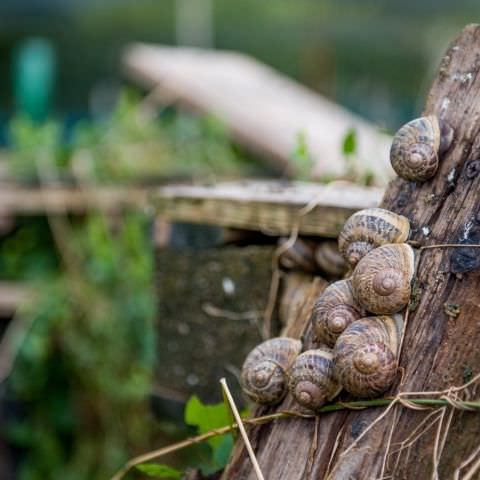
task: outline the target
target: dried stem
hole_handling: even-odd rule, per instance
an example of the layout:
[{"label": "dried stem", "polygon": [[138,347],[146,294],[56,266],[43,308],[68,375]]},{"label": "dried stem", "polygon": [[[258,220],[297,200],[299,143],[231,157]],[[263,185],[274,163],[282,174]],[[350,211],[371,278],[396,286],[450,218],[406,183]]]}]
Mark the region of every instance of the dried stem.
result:
[{"label": "dried stem", "polygon": [[247,434],[240,415],[232,395],[229,389],[225,378],[221,378],[220,382],[223,392],[229,404],[231,410],[238,426],[238,428],[243,439],[248,453],[250,457],[254,470],[258,480],[264,480],[264,477],[262,473],[255,454],[253,450],[252,446]]}]

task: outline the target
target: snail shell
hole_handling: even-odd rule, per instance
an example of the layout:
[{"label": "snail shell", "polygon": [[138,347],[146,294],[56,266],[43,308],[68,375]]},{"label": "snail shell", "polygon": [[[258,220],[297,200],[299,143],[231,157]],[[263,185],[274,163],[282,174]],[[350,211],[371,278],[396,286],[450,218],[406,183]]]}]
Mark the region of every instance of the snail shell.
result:
[{"label": "snail shell", "polygon": [[373,249],[384,244],[395,243],[401,243],[406,241],[410,232],[410,225],[407,218],[384,209],[378,208],[371,208],[356,212],[346,221],[338,239],[339,248],[340,252],[350,265],[355,266],[361,258]]},{"label": "snail shell", "polygon": [[286,373],[295,359],[301,351],[302,345],[300,341],[295,339],[284,337],[277,337],[263,342],[252,350],[247,357],[243,365],[241,375],[241,384],[243,389],[247,396],[257,403],[266,404],[273,404],[277,403],[283,399],[287,392],[287,378]]},{"label": "snail shell", "polygon": [[345,390],[355,396],[363,398],[369,398],[377,396],[385,392],[392,384],[395,378],[397,370],[397,355],[404,322],[399,314],[392,317],[385,316],[364,318],[356,321],[349,326],[338,339],[334,349],[334,374],[336,379]]},{"label": "snail shell", "polygon": [[298,403],[308,409],[315,410],[334,398],[340,392],[341,388],[334,378],[333,373],[333,353],[331,349],[325,348],[320,349],[308,350],[299,355],[296,359],[288,373],[288,389]]},{"label": "snail shell", "polygon": [[318,298],[314,305],[311,318],[313,331],[316,341],[327,345],[333,347],[339,335],[354,321],[364,317],[365,313],[364,310],[355,299],[351,279],[337,281],[328,287],[324,291]]},{"label": "snail shell", "polygon": [[337,242],[333,240],[329,241],[325,241],[319,244],[314,253],[315,259],[320,270],[330,276],[340,278],[347,272],[348,266],[339,251]]},{"label": "snail shell", "polygon": [[359,261],[353,273],[352,280],[353,289],[356,300],[369,312],[383,315],[398,312],[408,305],[411,292],[411,282],[414,272],[414,250],[407,244],[388,244],[373,250]]},{"label": "snail shell", "polygon": [[391,164],[396,173],[402,178],[410,181],[423,182],[434,176],[438,168],[439,159],[439,155],[447,150],[450,146],[453,139],[453,130],[446,122],[440,121],[435,115],[425,117],[417,118],[402,126],[395,135],[390,152],[390,158]]},{"label": "snail shell", "polygon": [[302,272],[292,272],[285,276],[283,284],[283,289],[279,304],[278,314],[281,325],[285,326],[296,319],[304,306],[310,301],[312,287],[313,277]]},{"label": "snail shell", "polygon": [[[300,269],[309,272],[314,272],[316,269],[316,265],[313,246],[311,243],[300,238],[297,238],[294,243],[281,253],[279,261],[282,266],[287,269]],[[291,239],[282,237],[279,241],[280,246],[285,245]]]}]

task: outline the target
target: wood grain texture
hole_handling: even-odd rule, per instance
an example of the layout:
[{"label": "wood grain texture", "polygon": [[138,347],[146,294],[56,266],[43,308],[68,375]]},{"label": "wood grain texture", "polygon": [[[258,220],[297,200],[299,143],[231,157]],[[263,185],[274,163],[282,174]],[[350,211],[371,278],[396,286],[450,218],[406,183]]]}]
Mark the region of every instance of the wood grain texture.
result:
[{"label": "wood grain texture", "polygon": [[[343,480],[350,479],[451,479],[462,461],[478,447],[480,435],[480,422],[478,415],[466,412],[456,413],[439,462],[438,476],[433,473],[433,456],[436,428],[428,430],[394,469],[396,456],[388,456],[383,473],[382,468],[390,433],[394,445],[406,439],[426,416],[426,412],[416,412],[398,407],[398,421],[395,425],[391,415],[377,424],[345,455],[348,448],[384,409],[327,414],[320,417],[318,443],[310,475],[306,474],[306,454],[312,444],[313,423],[307,421],[280,423],[252,429],[252,436],[261,466],[269,480],[281,479],[298,480],[306,478]],[[442,159],[439,171],[433,179],[419,186],[396,178],[388,189],[381,206],[409,217],[413,225],[413,239],[423,245],[442,243],[480,244],[480,74],[480,25],[469,25],[450,46],[443,59],[427,100],[424,114],[435,114],[450,123],[456,131],[453,146]],[[391,395],[401,391],[424,391],[444,389],[452,385],[460,385],[480,371],[480,250],[466,247],[461,249],[439,249],[423,251],[418,271],[419,297],[417,306],[410,316],[400,363],[404,371],[402,385],[392,387]],[[238,445],[231,463],[222,479],[254,479],[242,447]],[[479,398],[480,390],[477,384],[469,389],[469,398]],[[447,313],[452,305],[460,310],[456,318]],[[464,474],[478,459],[478,455],[471,464],[459,472]],[[477,470],[468,478],[479,479],[480,474]],[[280,454],[271,445],[283,445]]]},{"label": "wood grain texture", "polygon": [[235,52],[216,51],[188,48],[180,48],[140,44],[133,44],[126,50],[123,60],[128,76],[145,87],[155,89],[149,98],[163,104],[174,103],[204,113],[213,114],[224,123],[235,140],[265,160],[278,171],[292,172],[297,168],[292,155],[297,146],[299,135],[303,135],[313,162],[312,177],[318,178],[324,175],[343,176],[349,168],[342,150],[343,140],[351,128],[357,133],[357,153],[352,160],[360,176],[374,172],[378,185],[384,185],[394,175],[388,161],[389,136],[381,133],[378,127],[283,75],[279,72],[246,55]]},{"label": "wood grain texture", "polygon": [[[182,221],[202,223],[261,231],[273,235],[288,235],[299,220],[299,233],[306,235],[315,235],[329,237],[336,237],[345,221],[354,211],[379,205],[384,189],[372,187],[363,187],[345,182],[336,182],[326,185],[312,183],[267,181],[244,181],[242,182],[227,182],[212,186],[172,186],[162,187],[152,195],[152,202],[159,216],[172,221]],[[313,209],[301,216],[301,210],[311,204]]]}]

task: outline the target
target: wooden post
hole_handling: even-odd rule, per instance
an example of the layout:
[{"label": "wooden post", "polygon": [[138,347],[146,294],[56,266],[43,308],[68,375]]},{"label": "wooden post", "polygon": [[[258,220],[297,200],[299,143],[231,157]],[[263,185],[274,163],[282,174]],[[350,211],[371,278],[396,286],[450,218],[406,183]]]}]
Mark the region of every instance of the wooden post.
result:
[{"label": "wooden post", "polygon": [[[450,46],[443,59],[427,100],[424,114],[435,114],[449,123],[456,131],[453,145],[441,161],[439,170],[433,179],[421,185],[397,179],[390,184],[381,206],[410,217],[413,227],[413,240],[422,245],[463,243],[466,247],[429,249],[422,252],[417,273],[416,308],[410,315],[400,362],[403,378],[388,394],[394,395],[400,392],[441,390],[461,385],[480,372],[480,249],[468,248],[468,244],[480,244],[480,74],[480,25],[469,25]],[[401,442],[415,439],[415,430],[428,415],[428,411],[415,411],[398,405],[366,432],[385,410],[379,409],[331,413],[320,416],[317,423],[311,420],[293,419],[251,428],[249,433],[259,462],[268,479],[298,480],[307,478],[344,480],[349,479],[421,479],[480,478],[480,421],[478,414],[447,409],[442,421],[438,414],[427,419],[420,436],[407,451],[398,452]],[[222,479],[254,479],[249,461],[240,440]],[[463,397],[479,398],[480,388],[475,383],[462,393]],[[288,397],[277,409],[281,410],[294,408]],[[307,331],[307,346],[312,343]],[[265,409],[260,409],[255,413],[265,413]]]}]

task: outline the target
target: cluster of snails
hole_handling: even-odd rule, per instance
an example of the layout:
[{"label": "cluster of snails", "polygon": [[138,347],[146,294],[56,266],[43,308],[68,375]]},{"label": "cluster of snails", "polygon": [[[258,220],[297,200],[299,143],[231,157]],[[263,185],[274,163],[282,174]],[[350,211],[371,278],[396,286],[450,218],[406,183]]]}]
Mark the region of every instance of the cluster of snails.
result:
[{"label": "cluster of snails", "polygon": [[348,270],[348,265],[339,251],[337,242],[333,240],[325,240],[319,243],[313,242],[303,238],[297,238],[294,242],[287,238],[280,238],[279,245],[283,250],[279,259],[280,266],[288,270],[293,269],[298,269],[310,273],[314,273],[319,271],[325,276],[329,278],[341,278]]},{"label": "cluster of snails", "polygon": [[334,282],[324,290],[313,306],[311,321],[314,340],[319,347],[301,353],[302,345],[298,340],[282,337],[271,339],[256,347],[247,358],[242,369],[242,385],[247,395],[258,403],[275,403],[281,400],[289,390],[298,403],[304,407],[314,410],[331,400],[343,389],[353,395],[365,398],[377,396],[387,390],[394,380],[397,369],[397,352],[402,330],[402,316],[395,314],[407,306],[410,298],[410,285],[414,272],[414,251],[406,242],[410,228],[408,219],[404,217],[380,208],[373,208],[357,212],[347,220],[339,237],[339,250],[353,271],[351,277]]},{"label": "cluster of snails", "polygon": [[[409,220],[405,217],[381,208],[372,208],[357,212],[346,221],[338,239],[338,251],[344,260],[341,272],[349,271],[346,277],[329,285],[317,299],[312,310],[311,325],[316,348],[302,352],[302,342],[284,336],[268,340],[255,348],[248,356],[242,368],[241,381],[245,393],[257,403],[273,404],[282,400],[289,391],[295,400],[304,407],[315,410],[334,398],[343,389],[352,395],[363,398],[376,397],[390,388],[395,379],[398,368],[397,359],[403,328],[403,319],[400,313],[409,303],[415,267],[415,252],[407,242],[410,232]],[[453,137],[453,130],[434,116],[430,116],[409,122],[398,131],[391,148],[391,160],[393,168],[402,178],[419,182],[432,177],[438,167],[438,157],[449,148]],[[297,242],[285,250],[284,264],[287,268],[293,264],[309,265],[312,257],[311,251]]]}]

